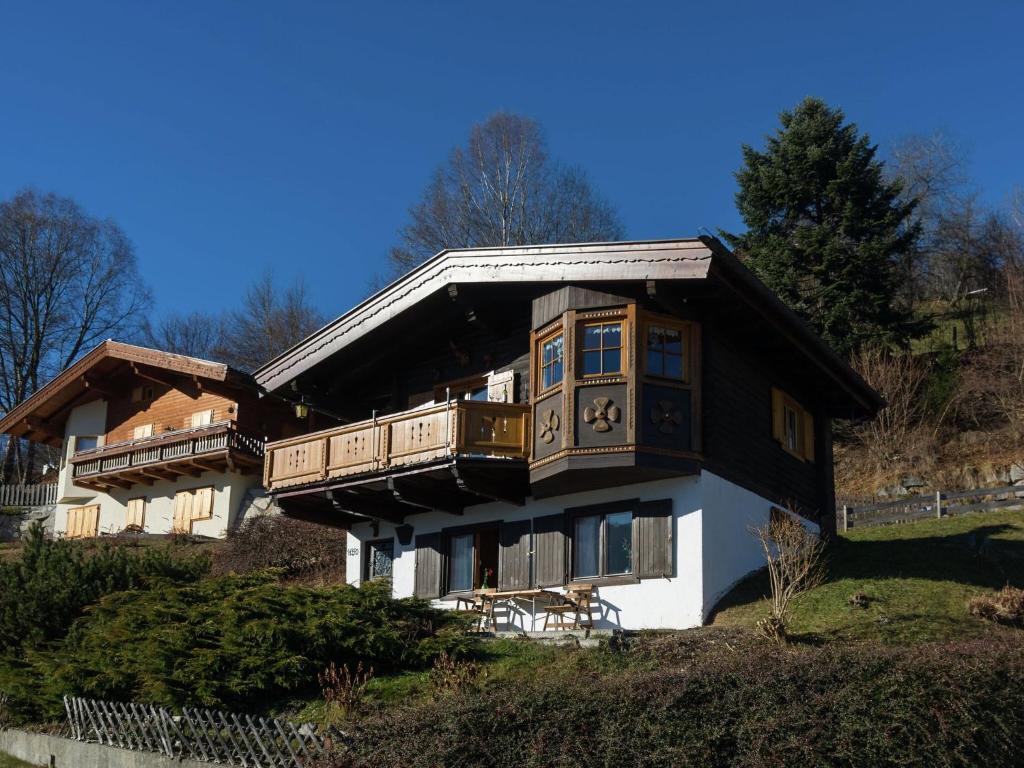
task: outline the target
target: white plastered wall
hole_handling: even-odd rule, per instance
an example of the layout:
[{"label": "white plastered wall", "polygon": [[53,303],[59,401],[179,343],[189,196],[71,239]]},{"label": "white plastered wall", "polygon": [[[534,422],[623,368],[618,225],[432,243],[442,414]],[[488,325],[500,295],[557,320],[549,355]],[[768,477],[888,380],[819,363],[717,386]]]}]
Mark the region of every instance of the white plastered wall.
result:
[{"label": "white plastered wall", "polygon": [[[749,528],[767,521],[773,503],[743,488],[705,471],[701,475],[592,491],[544,499],[529,499],[524,507],[495,503],[471,507],[462,518],[434,511],[407,518],[414,529],[413,541],[403,546],[394,538],[393,593],[397,598],[413,595],[415,571],[415,536],[465,524],[520,520],[560,513],[566,508],[638,498],[642,501],[672,498],[674,567],[671,579],[645,579],[639,583],[599,586],[600,616],[594,614],[596,628],[648,629],[683,629],[702,625],[718,601],[735,583],[764,564],[756,539],[751,535]],[[347,568],[350,583],[358,584],[363,572],[362,542],[394,537],[394,525],[381,522],[375,536],[371,524],[357,524],[349,531]],[[539,620],[534,624],[529,617],[531,606],[528,602],[510,617],[512,629],[542,628],[543,612],[538,604]],[[434,603],[442,607],[454,607],[453,600],[443,599]],[[499,616],[499,629],[505,629],[506,621]]]},{"label": "white plastered wall", "polygon": [[117,533],[126,526],[128,500],[141,497],[146,500],[144,528],[147,533],[171,533],[175,495],[178,491],[212,486],[214,490],[212,518],[193,521],[192,534],[222,539],[234,524],[242,502],[249,490],[261,483],[258,474],[244,475],[233,472],[203,472],[200,477],[183,476],[175,480],[155,480],[153,485],[138,484],[129,489],[114,489],[106,493],[74,485],[71,479],[71,469],[68,458],[74,450],[74,437],[78,435],[101,435],[105,432],[106,404],[102,401],[94,401],[72,410],[67,423],[64,447],[64,457],[58,481],[60,494],[55,514],[55,535],[63,535],[67,529],[68,509],[80,506],[100,504],[99,533]]}]

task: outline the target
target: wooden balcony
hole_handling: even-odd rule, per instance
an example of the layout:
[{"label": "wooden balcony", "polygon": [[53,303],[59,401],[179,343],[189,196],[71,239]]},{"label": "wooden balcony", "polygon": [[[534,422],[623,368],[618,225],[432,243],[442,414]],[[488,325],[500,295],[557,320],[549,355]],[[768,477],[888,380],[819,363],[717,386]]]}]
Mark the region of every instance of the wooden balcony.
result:
[{"label": "wooden balcony", "polygon": [[270,492],[302,502],[303,494],[315,494],[319,500],[329,500],[336,511],[397,520],[414,510],[439,509],[458,514],[466,506],[495,498],[520,503],[528,489],[527,464],[530,450],[529,405],[464,400],[417,409],[268,444],[264,467],[264,485]]},{"label": "wooden balcony", "polygon": [[199,477],[205,471],[250,471],[262,465],[265,441],[238,431],[231,422],[220,422],[206,426],[169,432],[151,437],[121,442],[75,453],[71,459],[74,484],[103,491],[114,487],[129,488],[137,484],[151,485],[158,480],[172,480],[182,476]]}]

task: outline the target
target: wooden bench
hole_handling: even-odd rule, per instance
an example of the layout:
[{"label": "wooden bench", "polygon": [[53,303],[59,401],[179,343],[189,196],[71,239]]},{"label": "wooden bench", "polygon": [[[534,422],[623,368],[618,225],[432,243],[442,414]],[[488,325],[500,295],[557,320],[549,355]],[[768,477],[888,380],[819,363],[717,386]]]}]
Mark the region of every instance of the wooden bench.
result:
[{"label": "wooden bench", "polygon": [[[592,612],[592,599],[594,588],[592,584],[586,583],[573,583],[567,587],[561,603],[548,606],[545,617],[544,630],[548,630],[549,622],[553,617],[552,628],[559,629],[579,629],[582,625],[589,629],[593,628]],[[570,614],[574,615],[572,623],[567,622]]]}]

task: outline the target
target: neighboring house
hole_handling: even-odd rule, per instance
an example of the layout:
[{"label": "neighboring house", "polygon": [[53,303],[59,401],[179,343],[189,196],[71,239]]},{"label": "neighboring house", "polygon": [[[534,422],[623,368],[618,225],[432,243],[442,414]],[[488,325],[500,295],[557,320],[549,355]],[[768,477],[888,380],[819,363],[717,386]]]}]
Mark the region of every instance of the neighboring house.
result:
[{"label": "neighboring house", "polygon": [[222,364],[106,340],[0,419],[0,432],[57,447],[61,452],[56,499],[55,534],[78,538],[115,533],[128,529],[156,533],[179,532],[221,538],[233,524],[246,492],[259,485],[266,436],[280,437],[291,412],[284,403],[263,399],[252,377]]},{"label": "neighboring house", "polygon": [[[268,391],[287,393],[350,422],[344,426],[271,443],[267,448],[264,484],[287,512],[349,527],[349,580],[391,577],[395,595],[435,599],[446,606],[484,585],[502,590],[561,589],[582,582],[597,586],[596,626],[632,628],[682,628],[700,625],[726,590],[763,562],[749,527],[766,521],[775,506],[791,508],[828,534],[834,531],[831,419],[868,418],[883,404],[878,395],[715,239],[704,239],[444,251],[254,373]],[[542,607],[527,600],[509,619],[529,630]]]}]

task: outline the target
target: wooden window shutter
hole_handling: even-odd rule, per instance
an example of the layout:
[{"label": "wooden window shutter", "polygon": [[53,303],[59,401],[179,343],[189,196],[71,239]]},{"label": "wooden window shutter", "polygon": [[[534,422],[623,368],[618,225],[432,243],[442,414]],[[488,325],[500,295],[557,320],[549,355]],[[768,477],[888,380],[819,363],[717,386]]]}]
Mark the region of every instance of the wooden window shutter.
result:
[{"label": "wooden window shutter", "polygon": [[654,501],[642,502],[634,518],[634,572],[639,579],[650,578],[672,577],[673,570],[672,499],[663,499]]},{"label": "wooden window shutter", "polygon": [[84,513],[84,508],[78,507],[68,509],[68,515],[65,534],[67,538],[79,538],[82,534],[82,524]]},{"label": "wooden window shutter", "polygon": [[127,505],[126,526],[136,526],[140,528],[144,528],[145,508],[146,503],[145,498],[134,498],[129,500]]},{"label": "wooden window shutter", "polygon": [[814,418],[809,411],[803,411],[802,415],[803,421],[802,429],[803,433],[803,454],[805,459],[809,461],[814,461],[815,457],[814,424]]},{"label": "wooden window shutter", "polygon": [[782,391],[776,388],[772,388],[772,434],[775,439],[781,442],[785,441],[785,421],[784,404],[785,400]]},{"label": "wooden window shutter", "polygon": [[499,558],[497,580],[497,589],[502,590],[516,590],[530,588],[530,564],[531,520],[501,523],[499,530]]},{"label": "wooden window shutter", "polygon": [[214,491],[213,487],[196,488],[193,492],[194,496],[192,501],[191,516],[191,520],[198,520],[211,519],[213,515],[213,495]]},{"label": "wooden window shutter", "polygon": [[567,572],[567,538],[565,530],[565,514],[558,514],[533,519],[536,581],[536,586],[541,587],[560,586],[566,584]]},{"label": "wooden window shutter", "polygon": [[414,596],[423,599],[440,598],[443,570],[442,534],[438,533],[419,535],[415,536],[415,563]]},{"label": "wooden window shutter", "polygon": [[191,418],[191,426],[194,428],[209,425],[213,423],[214,412],[212,409],[194,413]]},{"label": "wooden window shutter", "polygon": [[488,400],[494,402],[515,402],[515,389],[514,384],[515,374],[512,370],[489,374],[487,385],[488,393]]},{"label": "wooden window shutter", "polygon": [[194,493],[190,490],[176,492],[172,524],[172,533],[189,533],[191,529],[191,513],[193,497]]},{"label": "wooden window shutter", "polygon": [[152,437],[153,433],[153,424],[147,424],[145,425],[140,425],[135,427],[133,431],[133,439],[140,439]]},{"label": "wooden window shutter", "polygon": [[98,535],[100,506],[93,505],[85,508],[85,512],[84,529],[82,535],[86,537],[94,537]]}]

